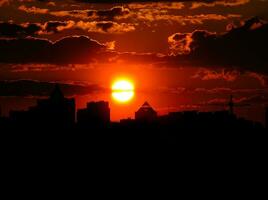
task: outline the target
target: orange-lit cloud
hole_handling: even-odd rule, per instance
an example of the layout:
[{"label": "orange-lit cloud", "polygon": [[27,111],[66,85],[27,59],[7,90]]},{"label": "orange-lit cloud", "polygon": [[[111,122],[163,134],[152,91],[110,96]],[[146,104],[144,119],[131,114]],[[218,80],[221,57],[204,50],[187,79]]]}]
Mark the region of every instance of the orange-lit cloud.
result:
[{"label": "orange-lit cloud", "polygon": [[190,50],[190,45],[192,41],[192,39],[191,34],[185,33],[176,33],[168,37],[168,42],[170,47],[170,51],[172,55],[181,54],[186,54],[190,53],[191,49]]},{"label": "orange-lit cloud", "polygon": [[131,9],[153,9],[157,8],[166,9],[174,9],[178,10],[183,8],[186,6],[181,2],[171,2],[173,3],[165,2],[154,2],[150,3],[132,3],[128,4],[128,7]]},{"label": "orange-lit cloud", "polygon": [[[18,9],[28,13],[37,14],[47,14],[58,17],[68,17],[78,19],[88,20],[103,21],[114,21],[126,19],[133,21],[143,21],[151,23],[157,21],[165,21],[169,23],[174,23],[172,22],[178,23],[182,25],[191,24],[202,24],[206,21],[213,20],[217,21],[221,21],[230,19],[239,18],[242,16],[238,14],[229,14],[225,15],[217,14],[208,14],[186,15],[177,15],[169,13],[168,10],[162,9],[155,9],[155,7],[143,8],[135,10],[120,6],[113,7],[109,9],[97,10],[70,10],[66,11],[62,10],[54,11],[50,11],[47,9],[43,9],[35,7],[27,7],[23,5]],[[174,6],[174,8],[179,5],[175,4],[171,4],[168,6]],[[161,4],[162,3],[156,3]]]},{"label": "orange-lit cloud", "polygon": [[36,14],[48,14],[49,12],[49,10],[44,8],[39,8],[34,6],[30,7],[26,7],[25,5],[22,5],[18,7],[18,11],[19,10],[29,13]]},{"label": "orange-lit cloud", "polygon": [[[268,44],[268,41],[266,36],[268,32],[268,24],[255,17],[244,22],[242,26],[235,28],[224,34],[216,34],[203,30],[198,30],[188,34],[175,34],[169,37],[168,39],[173,55],[177,53],[178,62],[186,63],[188,62],[193,65],[202,66],[219,67],[236,68],[252,71],[256,70],[257,73],[259,70],[267,74],[268,72],[266,68],[268,62],[265,48]],[[262,25],[252,29],[253,25],[262,23]],[[210,78],[215,76],[206,76]]]},{"label": "orange-lit cloud", "polygon": [[75,28],[79,28],[83,30],[85,30],[89,32],[109,33],[119,34],[129,32],[131,32],[135,30],[135,26],[131,24],[127,23],[121,23],[121,24],[111,21],[107,21],[95,22],[97,21],[89,22],[80,21],[75,24]]},{"label": "orange-lit cloud", "polygon": [[82,30],[88,32],[101,33],[106,34],[104,33],[120,34],[130,32],[135,30],[135,28],[132,24],[122,23],[120,24],[112,21],[88,22],[80,21],[76,22],[72,20],[67,21],[50,21],[43,24],[39,23],[29,23],[15,24],[11,22],[9,23],[0,23],[0,37],[22,37],[42,35],[52,34],[64,31],[64,30],[77,29]]},{"label": "orange-lit cloud", "polygon": [[250,2],[250,0],[218,0],[214,1],[210,2],[211,3],[204,1],[205,2],[200,1],[202,2],[193,2],[191,8],[191,9],[195,9],[201,7],[213,7],[218,5],[225,6],[238,6],[246,4]]},{"label": "orange-lit cloud", "polygon": [[260,83],[263,85],[261,86],[267,87],[268,85],[268,76],[266,75],[261,74],[252,72],[250,72],[247,74],[251,77],[255,78],[260,81]]},{"label": "orange-lit cloud", "polygon": [[129,16],[130,12],[131,11],[127,8],[120,6],[113,7],[109,9],[91,10],[82,10],[84,9],[78,10],[61,10],[51,11],[48,9],[44,9],[33,6],[34,7],[26,7],[25,5],[21,5],[18,9],[25,12],[35,14],[49,14],[53,16],[60,17],[69,17],[87,20],[91,19],[92,20],[99,20],[101,21],[106,20],[104,21],[110,20],[114,20],[126,18]]},{"label": "orange-lit cloud", "polygon": [[241,72],[233,70],[231,71],[222,70],[220,71],[216,71],[204,69],[202,69],[198,71],[197,72],[192,78],[198,78],[202,80],[217,80],[222,79],[228,81],[232,81],[236,80],[240,73]]},{"label": "orange-lit cloud", "polygon": [[[94,62],[95,59],[99,57],[99,54],[103,56],[107,51],[107,46],[89,38],[84,36],[77,37],[73,36],[74,37],[66,37],[53,43],[49,40],[32,38],[20,39],[6,39],[0,40],[0,49],[2,53],[0,57],[1,63],[43,63],[53,64],[76,63],[87,63]],[[24,50],[27,49],[27,51]]]},{"label": "orange-lit cloud", "polygon": [[191,24],[203,24],[205,20],[206,21],[212,20],[219,21],[235,18],[239,18],[242,16],[235,14],[222,15],[218,14],[207,14],[189,15],[185,15],[187,16],[181,15],[175,15],[167,13],[167,11],[163,10],[142,10],[132,15],[136,16],[133,18],[143,21],[153,22],[158,21],[164,21],[170,23],[174,22],[178,23],[182,25]]},{"label": "orange-lit cloud", "polygon": [[[139,63],[163,67],[200,67],[207,68],[210,70],[201,72],[195,76],[203,80],[211,80],[222,79],[231,81],[235,79],[240,72],[247,71],[263,74],[268,74],[267,67],[267,51],[265,51],[267,40],[267,23],[262,22],[262,25],[252,29],[253,24],[259,24],[260,20],[256,17],[246,21],[242,26],[232,29],[228,32],[221,34],[212,33],[204,30],[197,30],[191,33],[178,33],[174,34],[168,38],[168,43],[172,51],[171,55],[151,53],[122,52],[110,51],[114,49],[114,43],[100,43],[89,38],[85,37],[78,37],[64,38],[53,43],[47,40],[31,39],[15,39],[11,40],[1,39],[0,51],[5,53],[0,54],[0,62],[9,63],[11,62],[16,63],[53,63],[57,62],[62,63],[76,64],[97,62],[120,63]],[[77,23],[62,24],[58,22],[50,22],[50,25],[46,24],[44,28],[48,31],[60,31],[69,28],[78,27]],[[87,30],[91,30],[91,22],[79,25]],[[228,69],[219,73],[214,72],[213,68],[218,69]],[[104,31],[109,31],[103,27],[99,27]],[[28,51],[24,51],[26,44]],[[106,41],[115,41],[113,38]]]},{"label": "orange-lit cloud", "polygon": [[[127,23],[119,23],[111,21],[90,21],[92,22],[78,21],[76,22],[72,20],[68,20],[70,21],[63,22],[59,22],[58,26],[56,21],[55,24],[54,28],[55,32],[58,32],[70,29],[78,29],[83,30],[89,32],[102,33],[106,34],[104,33],[120,34],[130,32],[135,30],[135,26],[131,24]],[[49,29],[48,27],[54,22],[48,22],[44,24],[44,28],[42,29],[46,32],[43,32],[44,34],[49,33]],[[41,32],[40,32],[41,35],[43,33]]]}]

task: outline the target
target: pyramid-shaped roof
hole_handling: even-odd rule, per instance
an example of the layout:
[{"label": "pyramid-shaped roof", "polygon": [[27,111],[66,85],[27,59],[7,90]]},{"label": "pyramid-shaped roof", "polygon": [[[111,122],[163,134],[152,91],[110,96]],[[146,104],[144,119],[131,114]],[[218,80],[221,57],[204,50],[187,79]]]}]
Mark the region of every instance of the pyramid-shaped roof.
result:
[{"label": "pyramid-shaped roof", "polygon": [[151,107],[149,103],[146,101],[145,102],[142,106],[143,107]]},{"label": "pyramid-shaped roof", "polygon": [[151,111],[156,112],[154,110],[146,100],[145,102],[140,108],[138,111],[139,112],[146,112]]}]

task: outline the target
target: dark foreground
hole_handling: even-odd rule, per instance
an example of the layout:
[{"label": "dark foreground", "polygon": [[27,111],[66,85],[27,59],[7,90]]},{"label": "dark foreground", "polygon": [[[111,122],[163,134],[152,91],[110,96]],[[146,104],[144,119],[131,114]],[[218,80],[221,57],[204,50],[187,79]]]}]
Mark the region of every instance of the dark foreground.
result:
[{"label": "dark foreground", "polygon": [[[121,127],[92,129],[77,128],[59,129],[45,127],[34,130],[24,130],[14,126],[12,131],[1,131],[1,156],[2,170],[7,177],[5,183],[14,183],[14,179],[21,186],[25,185],[26,180],[32,183],[30,190],[39,192],[43,196],[48,191],[40,187],[40,183],[53,188],[58,192],[60,187],[67,187],[69,191],[62,191],[66,195],[76,187],[80,190],[90,191],[100,196],[116,194],[122,196],[123,194],[140,197],[142,191],[158,196],[159,192],[166,187],[171,191],[183,190],[188,195],[212,195],[214,191],[219,196],[230,196],[226,192],[228,187],[229,192],[233,190],[240,194],[238,187],[250,187],[250,191],[254,185],[261,189],[260,179],[265,179],[267,152],[267,132],[263,129],[256,131],[240,132],[236,130],[227,132],[226,127],[213,131],[199,130],[195,128],[181,130],[164,127],[138,127],[130,129]],[[164,199],[170,193],[164,193]],[[74,197],[80,195],[76,193]]]},{"label": "dark foreground", "polygon": [[100,159],[118,157],[129,160],[132,156],[146,159],[155,158],[170,158],[175,161],[181,158],[208,157],[212,159],[216,159],[222,156],[229,156],[230,158],[239,159],[245,157],[259,157],[263,156],[267,157],[267,129],[233,129],[229,127],[223,127],[213,130],[191,127],[180,129],[173,127],[158,126],[128,127],[118,127],[116,126],[104,128],[91,128],[79,127],[57,128],[42,127],[28,128],[16,126],[10,129],[1,129],[1,145],[4,155],[11,155],[25,158],[30,157],[36,159],[49,158],[58,160],[63,159],[83,159],[89,161],[93,158]]}]

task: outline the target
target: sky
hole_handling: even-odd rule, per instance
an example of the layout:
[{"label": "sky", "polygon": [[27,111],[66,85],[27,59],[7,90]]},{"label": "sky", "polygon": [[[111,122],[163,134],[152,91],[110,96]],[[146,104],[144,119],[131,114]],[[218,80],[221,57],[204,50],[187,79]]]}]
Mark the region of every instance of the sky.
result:
[{"label": "sky", "polygon": [[[0,0],[0,103],[2,114],[7,115],[10,110],[26,109],[30,106],[35,105],[37,98],[46,98],[56,82],[60,84],[66,97],[76,97],[76,105],[78,109],[86,106],[86,102],[104,100],[109,101],[111,109],[111,118],[115,121],[124,118],[133,117],[135,112],[147,100],[160,115],[170,112],[188,110],[211,111],[228,109],[227,105],[231,94],[234,98],[235,111],[238,116],[260,122],[264,122],[264,109],[268,104],[268,37],[268,0],[168,0],[164,1],[142,0],[40,0]],[[121,78],[131,80],[135,86],[135,96],[131,101],[123,104],[115,101],[111,96],[111,86],[114,81]]]}]

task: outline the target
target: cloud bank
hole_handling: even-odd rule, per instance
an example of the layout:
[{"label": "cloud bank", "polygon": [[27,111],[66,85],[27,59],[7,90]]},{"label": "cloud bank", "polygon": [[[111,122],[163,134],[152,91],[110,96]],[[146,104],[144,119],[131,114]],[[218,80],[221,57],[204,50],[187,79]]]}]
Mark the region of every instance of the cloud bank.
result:
[{"label": "cloud bank", "polygon": [[[52,82],[43,82],[32,80],[14,80],[12,81],[0,81],[0,96],[17,96],[24,97],[31,96],[36,97],[49,96],[50,94],[53,90],[56,84],[56,83]],[[103,90],[103,88],[102,88],[97,85],[83,85],[75,84],[57,83],[61,88],[64,95],[69,96],[80,95],[84,95]]]}]

